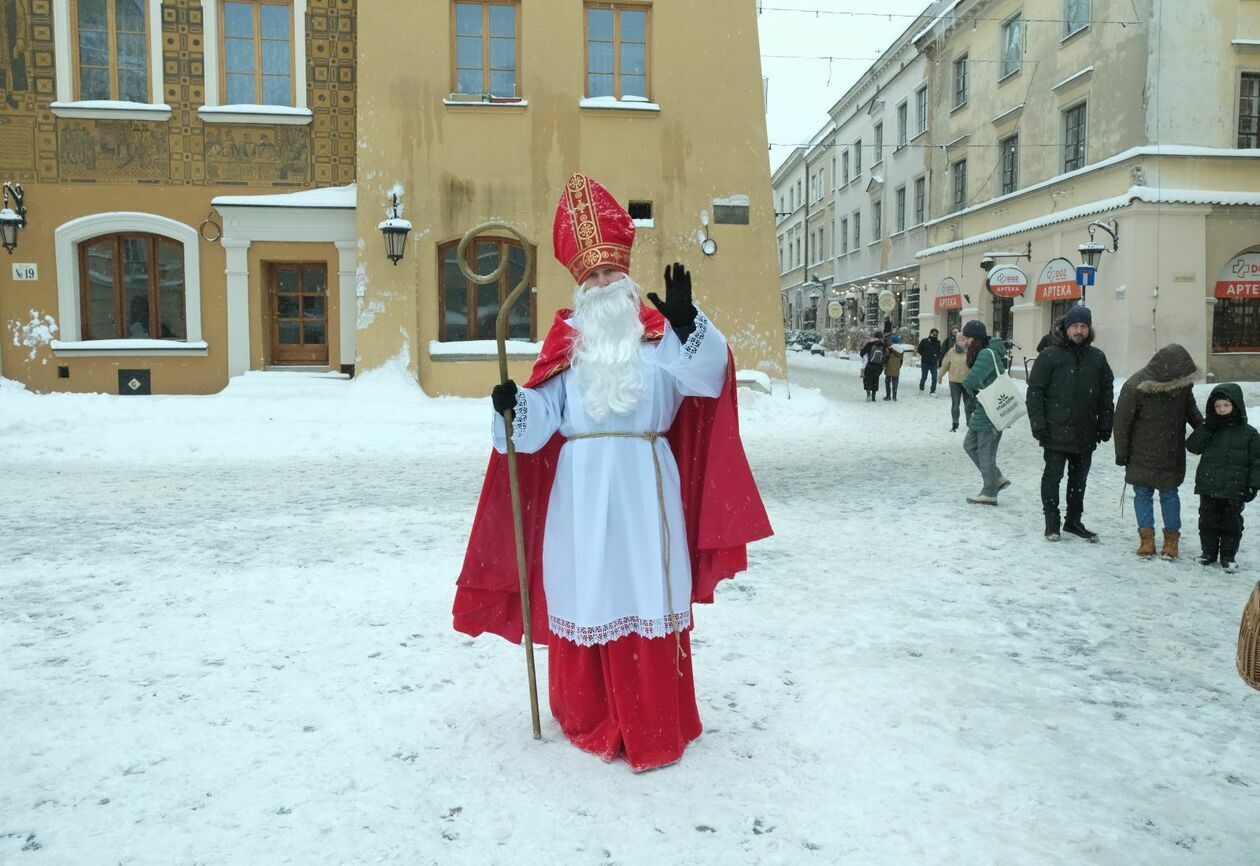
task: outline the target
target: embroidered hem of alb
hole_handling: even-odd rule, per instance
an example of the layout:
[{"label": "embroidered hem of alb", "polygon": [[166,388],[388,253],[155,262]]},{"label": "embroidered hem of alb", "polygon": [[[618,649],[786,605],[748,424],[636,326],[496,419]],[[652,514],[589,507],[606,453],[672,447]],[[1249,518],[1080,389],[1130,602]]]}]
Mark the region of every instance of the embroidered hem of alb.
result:
[{"label": "embroidered hem of alb", "polygon": [[572,622],[553,616],[549,616],[549,627],[551,632],[559,637],[582,646],[604,644],[634,633],[649,639],[669,636],[675,632],[688,629],[691,625],[691,612],[687,611],[651,619],[635,616],[623,617],[608,623],[595,626],[579,626]]}]

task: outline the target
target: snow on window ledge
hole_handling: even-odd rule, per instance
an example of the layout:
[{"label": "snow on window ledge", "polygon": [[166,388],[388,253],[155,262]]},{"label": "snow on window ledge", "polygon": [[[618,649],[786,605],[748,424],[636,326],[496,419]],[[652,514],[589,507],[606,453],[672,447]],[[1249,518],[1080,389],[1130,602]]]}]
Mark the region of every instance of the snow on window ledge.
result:
[{"label": "snow on window ledge", "polygon": [[589,98],[580,99],[579,107],[586,109],[603,109],[660,112],[661,108],[659,104],[637,99],[618,100],[614,97],[599,97]]},{"label": "snow on window ledge", "polygon": [[50,104],[50,109],[56,117],[94,119],[126,119],[164,121],[170,118],[172,110],[170,105],[108,100],[86,100],[67,102],[55,101]]},{"label": "snow on window ledge", "polygon": [[[483,361],[497,358],[497,344],[495,340],[450,341],[444,342],[434,340],[429,342],[429,351],[430,359],[437,362]],[[515,360],[532,360],[537,358],[543,343],[515,340],[506,340],[505,347],[508,358]]]},{"label": "snow on window ledge", "polygon": [[309,108],[298,108],[287,106],[247,104],[234,104],[218,106],[203,106],[197,110],[202,121],[209,123],[265,123],[285,125],[308,125],[312,122],[313,114]]},{"label": "snow on window ledge", "polygon": [[654,228],[654,218],[647,218],[645,219],[633,219],[632,221],[636,228]]},{"label": "snow on window ledge", "polygon": [[88,356],[97,355],[207,355],[208,345],[205,341],[183,341],[156,339],[107,339],[103,340],[64,341],[54,340],[50,342],[50,347],[55,356],[70,355]]},{"label": "snow on window ledge", "polygon": [[528,99],[499,99],[491,100],[469,99],[457,99],[443,98],[443,104],[447,106],[468,107],[515,108],[528,107]]}]

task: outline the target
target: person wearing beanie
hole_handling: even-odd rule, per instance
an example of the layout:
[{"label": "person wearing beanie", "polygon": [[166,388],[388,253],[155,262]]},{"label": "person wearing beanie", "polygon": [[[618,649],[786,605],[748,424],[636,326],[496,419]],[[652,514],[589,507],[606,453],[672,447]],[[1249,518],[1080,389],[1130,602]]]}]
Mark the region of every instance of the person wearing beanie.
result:
[{"label": "person wearing beanie", "polygon": [[1196,430],[1205,422],[1195,403],[1192,390],[1196,367],[1188,351],[1178,344],[1170,344],[1158,350],[1143,369],[1129,377],[1121,389],[1116,403],[1113,436],[1116,464],[1125,468],[1125,481],[1134,489],[1134,508],[1139,534],[1138,558],[1148,559],[1155,555],[1155,527],[1154,494],[1158,490],[1163,520],[1163,543],[1160,557],[1171,561],[1178,557],[1181,525],[1181,513],[1178,489],[1185,477],[1186,463],[1184,440],[1187,425]]},{"label": "person wearing beanie", "polygon": [[[1092,345],[1095,336],[1090,309],[1077,303],[1053,326],[1051,343],[1037,356],[1028,378],[1027,411],[1032,434],[1043,449],[1044,467],[1041,482],[1041,494],[1047,541],[1059,541],[1061,530],[1096,543],[1098,536],[1083,525],[1084,496],[1093,453],[1098,444],[1111,438],[1114,411],[1113,374],[1104,353]],[[1060,523],[1060,485],[1066,468],[1068,477],[1066,518]]]},{"label": "person wearing beanie", "polygon": [[939,339],[939,331],[933,327],[927,336],[917,344],[916,353],[920,357],[921,370],[919,390],[923,392],[928,376],[932,377],[930,394],[935,394],[938,380],[937,374],[942,354],[942,345]]},{"label": "person wearing beanie", "polygon": [[[976,504],[997,505],[997,493],[1011,484],[997,466],[997,453],[1003,432],[996,429],[988,418],[983,407],[976,400],[967,423],[968,429],[963,444],[964,450],[980,472],[982,479],[982,490],[977,494],[967,497],[968,502]],[[1006,370],[1006,348],[1000,340],[990,340],[983,322],[973,319],[964,326],[956,341],[966,349],[965,359],[969,371],[962,385],[963,390],[972,397],[995,381]]]}]

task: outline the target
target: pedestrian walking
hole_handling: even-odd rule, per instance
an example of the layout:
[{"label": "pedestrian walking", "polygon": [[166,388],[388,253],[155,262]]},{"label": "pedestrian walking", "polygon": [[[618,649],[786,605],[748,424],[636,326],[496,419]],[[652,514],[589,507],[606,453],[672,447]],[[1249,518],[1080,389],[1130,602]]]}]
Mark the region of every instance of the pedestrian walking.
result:
[{"label": "pedestrian walking", "polygon": [[1053,340],[1036,358],[1028,379],[1027,408],[1032,433],[1042,447],[1045,464],[1041,481],[1041,496],[1045,522],[1045,539],[1058,542],[1060,535],[1060,485],[1066,467],[1067,473],[1067,514],[1061,525],[1062,530],[1093,542],[1099,537],[1083,525],[1084,496],[1093,453],[1099,442],[1109,441],[1112,431],[1114,404],[1112,371],[1103,352],[1092,345],[1095,337],[1090,309],[1078,304],[1073,306],[1053,330]]},{"label": "pedestrian walking", "polygon": [[916,349],[916,354],[920,357],[921,370],[919,390],[923,391],[929,374],[931,379],[931,394],[935,394],[938,380],[937,373],[941,357],[941,346],[938,329],[930,329],[929,335],[921,340]]},{"label": "pedestrian walking", "polygon": [[1254,499],[1260,486],[1260,435],[1248,422],[1241,388],[1232,382],[1213,387],[1204,410],[1204,422],[1186,441],[1187,450],[1201,456],[1196,473],[1195,493],[1200,496],[1199,527],[1201,554],[1197,561],[1209,566],[1219,560],[1223,569],[1231,573],[1237,571],[1236,558],[1244,528],[1243,511],[1246,503]]},{"label": "pedestrian walking", "polygon": [[[746,544],[771,532],[739,439],[732,362],[725,337],[693,302],[690,273],[678,262],[664,271],[665,300],[648,292],[653,308],[642,303],[629,270],[635,228],[630,216],[601,185],[577,173],[565,185],[553,227],[554,254],[575,280],[574,310],[559,310],[529,380],[521,388],[510,380],[492,389],[494,450],[458,583],[453,611],[455,629],[474,636],[487,631],[519,642],[524,628],[512,523],[518,519],[528,540],[529,618],[535,639],[548,645],[550,709],[567,739],[608,762],[622,754],[635,772],[674,763],[702,730],[695,694],[689,637],[693,603],[711,602],[718,581],[746,568]],[[519,456],[520,510],[509,507],[504,414],[511,412],[511,439]],[[719,527],[703,516],[721,513]]]},{"label": "pedestrian walking", "polygon": [[898,345],[899,337],[890,334],[885,337],[885,366],[884,371],[885,395],[884,400],[896,401],[900,374],[904,360],[903,355]]},{"label": "pedestrian walking", "polygon": [[862,379],[867,402],[876,402],[880,379],[885,365],[886,353],[883,341],[879,334],[875,333],[870,336],[859,351],[862,362],[859,373]]},{"label": "pedestrian walking", "polygon": [[[1003,433],[994,427],[982,406],[977,401],[967,422],[968,428],[963,444],[964,450],[981,473],[982,487],[979,493],[966,498],[968,503],[996,505],[998,493],[1011,484],[997,466],[997,453]],[[972,396],[992,384],[1006,369],[1006,348],[1000,340],[991,339],[983,322],[972,319],[964,326],[956,341],[965,347],[966,360],[969,371],[963,383],[964,390]]]},{"label": "pedestrian walking", "polygon": [[958,330],[956,329],[950,339],[952,345],[945,352],[940,368],[941,381],[948,381],[951,398],[951,417],[952,421],[951,432],[958,431],[960,416],[960,404],[965,414],[966,420],[970,420],[974,405],[974,398],[964,390],[963,384],[970,370],[967,360],[967,348],[958,339]]},{"label": "pedestrian walking", "polygon": [[1139,536],[1138,557],[1149,558],[1155,556],[1155,531],[1154,494],[1158,490],[1163,523],[1163,542],[1159,556],[1174,561],[1178,556],[1182,521],[1178,488],[1184,480],[1186,469],[1184,439],[1186,425],[1198,430],[1204,419],[1194,401],[1192,387],[1196,367],[1187,350],[1174,343],[1157,351],[1145,367],[1127,380],[1121,389],[1116,403],[1113,431],[1116,464],[1125,468],[1125,481],[1134,488],[1134,507]]}]

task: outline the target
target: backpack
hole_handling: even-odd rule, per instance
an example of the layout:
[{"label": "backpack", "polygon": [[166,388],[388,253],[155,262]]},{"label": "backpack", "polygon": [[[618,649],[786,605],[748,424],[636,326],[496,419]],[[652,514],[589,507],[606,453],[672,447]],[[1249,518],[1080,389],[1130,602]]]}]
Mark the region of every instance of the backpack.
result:
[{"label": "backpack", "polygon": [[877,343],[872,344],[868,357],[868,364],[879,365],[883,365],[885,360],[883,343]]}]

